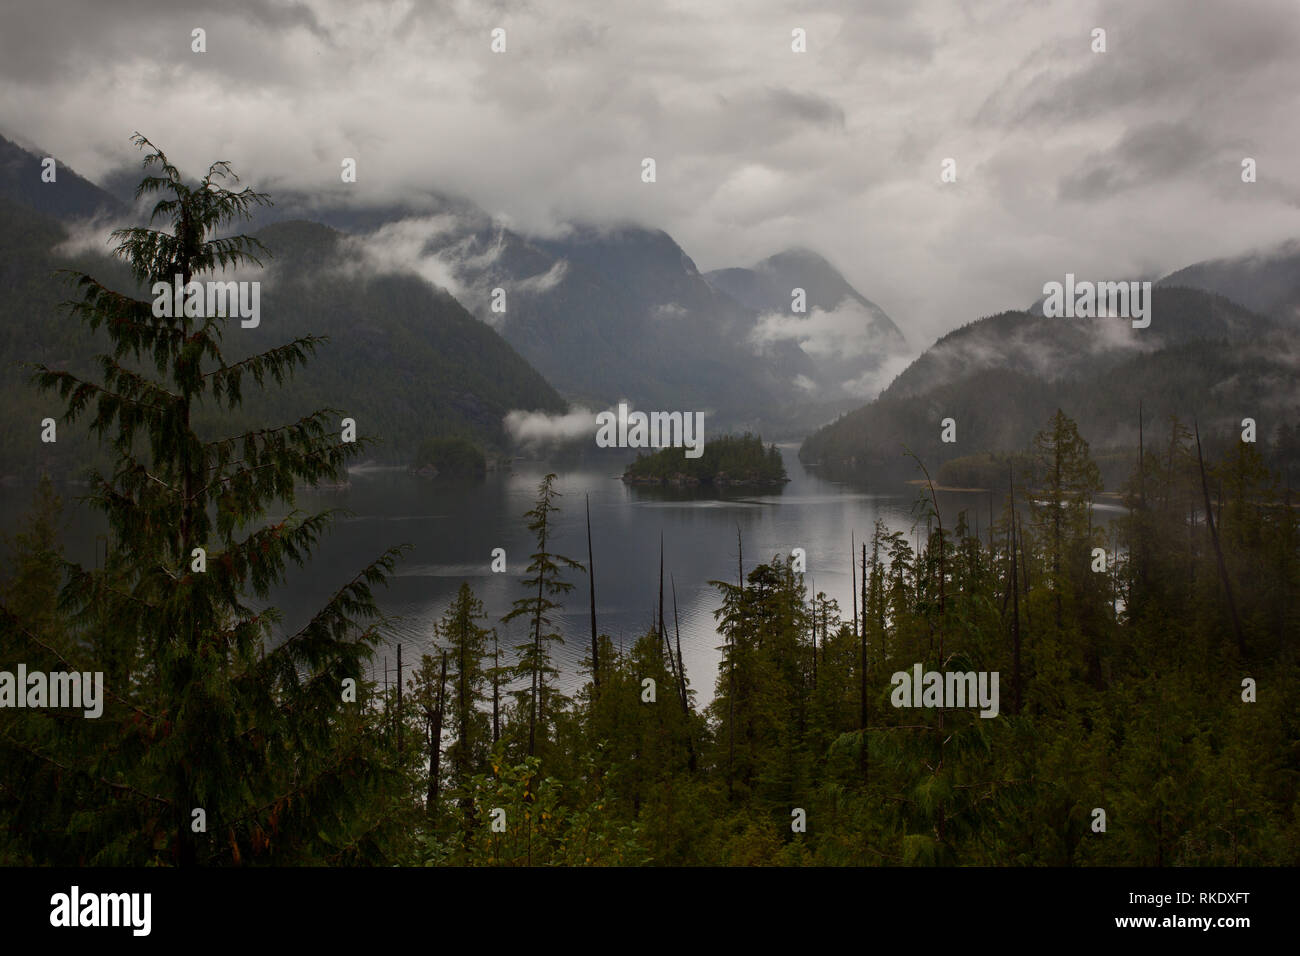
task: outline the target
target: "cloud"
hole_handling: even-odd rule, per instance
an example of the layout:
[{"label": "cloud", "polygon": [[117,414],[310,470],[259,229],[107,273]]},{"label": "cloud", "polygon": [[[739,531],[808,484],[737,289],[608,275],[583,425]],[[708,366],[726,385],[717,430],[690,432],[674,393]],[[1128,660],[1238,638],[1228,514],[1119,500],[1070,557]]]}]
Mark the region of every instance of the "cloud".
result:
[{"label": "cloud", "polygon": [[[895,317],[910,340],[923,345],[962,323],[1033,299],[1038,274],[1155,274],[1295,237],[1300,193],[1286,178],[1300,147],[1293,92],[1300,86],[1300,9],[1293,0],[1197,4],[1179,0],[1103,0],[1081,8],[1075,0],[891,0],[882,4],[840,0],[798,9],[778,0],[732,0],[674,5],[671,18],[651,4],[565,0],[528,4],[459,0],[382,2],[237,0],[217,7],[199,0],[50,0],[7,12],[0,42],[0,132],[36,143],[92,180],[138,159],[127,139],[138,128],[190,173],[227,158],[250,186],[305,192],[327,203],[403,203],[432,189],[466,199],[525,235],[553,235],[568,221],[633,222],[667,230],[704,270],[757,260],[773,250],[805,243],[826,251],[853,285]],[[459,262],[422,250],[414,236],[383,236],[414,270],[471,296]],[[1260,183],[1245,188],[1237,165],[1244,154],[1259,160]],[[1089,31],[1100,24],[1108,30],[1108,53],[1091,53]],[[956,158],[959,182],[940,184],[939,162]],[[507,28],[508,52],[490,52],[489,30]],[[191,53],[190,30],[206,28],[208,53]],[[656,158],[658,182],[640,182],[640,160]],[[357,183],[339,181],[342,158],[357,159]],[[790,51],[790,30],[807,30],[808,53]]]},{"label": "cloud", "polygon": [[440,214],[433,216],[407,219],[387,224],[373,232],[362,236],[344,236],[343,243],[351,269],[373,274],[414,273],[433,285],[459,297],[463,289],[457,277],[455,265],[432,247],[432,240],[439,235],[451,232],[458,226],[454,216]]},{"label": "cloud", "polygon": [[751,343],[758,352],[771,345],[787,341],[797,343],[806,354],[815,359],[833,358],[851,360],[878,356],[895,351],[892,339],[874,331],[872,312],[855,299],[846,298],[833,310],[814,308],[806,314],[783,312],[765,313],[759,317],[751,334]]},{"label": "cloud", "polygon": [[858,377],[842,382],[840,387],[846,394],[860,398],[864,401],[873,400],[903,371],[911,364],[912,357],[904,354],[895,354],[889,356],[877,367],[865,371]]},{"label": "cloud", "polygon": [[[1223,158],[1216,154],[1216,147],[1199,131],[1183,123],[1170,122],[1155,124],[1127,131],[1111,149],[1091,155],[1061,181],[1060,196],[1066,200],[1085,201],[1108,198],[1118,193],[1166,181],[1173,177],[1194,173]],[[1230,157],[1225,165],[1230,166],[1233,161]]]},{"label": "cloud", "polygon": [[465,307],[492,326],[500,327],[507,315],[490,309],[493,289],[501,286],[510,295],[538,296],[552,291],[564,278],[568,270],[567,260],[559,259],[539,273],[521,278],[509,277],[498,267],[507,247],[507,232],[499,225],[494,225],[471,213],[441,212],[426,216],[412,217],[386,224],[367,234],[343,237],[345,248],[350,252],[345,269],[372,274],[412,273],[455,296]]},{"label": "cloud", "polygon": [[511,290],[528,295],[539,295],[551,291],[562,281],[568,270],[568,261],[560,258],[547,270],[543,273],[513,281],[510,285]]},{"label": "cloud", "polygon": [[65,225],[68,235],[66,239],[55,246],[52,251],[57,255],[71,257],[87,254],[111,255],[117,243],[112,238],[111,233],[124,224],[113,218],[99,218]]},{"label": "cloud", "polygon": [[587,408],[574,408],[567,413],[556,415],[538,411],[511,410],[504,418],[504,425],[508,434],[517,442],[526,446],[536,446],[552,443],[560,443],[594,438],[596,430],[595,413]]},{"label": "cloud", "polygon": [[651,312],[651,318],[659,320],[668,319],[679,319],[687,316],[687,309],[679,304],[675,303],[664,303],[654,307]]}]

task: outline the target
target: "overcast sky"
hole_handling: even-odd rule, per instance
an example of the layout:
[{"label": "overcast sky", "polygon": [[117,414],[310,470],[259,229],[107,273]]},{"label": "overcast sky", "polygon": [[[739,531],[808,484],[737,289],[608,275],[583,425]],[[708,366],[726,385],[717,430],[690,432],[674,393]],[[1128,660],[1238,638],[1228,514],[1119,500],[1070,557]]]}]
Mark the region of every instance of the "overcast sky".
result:
[{"label": "overcast sky", "polygon": [[[670,232],[703,269],[747,264],[794,244],[817,249],[894,318],[917,347],[982,314],[1026,306],[1063,273],[1113,280],[1161,274],[1201,259],[1244,252],[1300,235],[1300,4],[1293,0],[1122,0],[1118,2],[861,0],[806,5],[758,0],[491,2],[487,0],[346,0],[194,2],[190,0],[73,0],[6,9],[0,39],[0,133],[63,160],[91,180],[138,158],[128,138],[138,128],[188,171],[225,158],[258,189],[312,189],[374,201],[425,188],[465,196],[524,232],[551,232],[564,220],[632,220]],[[358,183],[340,183],[341,158],[358,159]],[[641,183],[641,158],[656,158],[658,182]],[[1241,183],[1241,159],[1258,162],[1258,183]],[[958,182],[940,183],[941,161],[955,158]],[[506,29],[507,52],[489,51],[492,28]],[[206,29],[207,53],[190,52],[194,27]],[[790,50],[795,27],[807,31],[807,53]],[[1096,27],[1106,29],[1107,53],[1091,51]]]}]

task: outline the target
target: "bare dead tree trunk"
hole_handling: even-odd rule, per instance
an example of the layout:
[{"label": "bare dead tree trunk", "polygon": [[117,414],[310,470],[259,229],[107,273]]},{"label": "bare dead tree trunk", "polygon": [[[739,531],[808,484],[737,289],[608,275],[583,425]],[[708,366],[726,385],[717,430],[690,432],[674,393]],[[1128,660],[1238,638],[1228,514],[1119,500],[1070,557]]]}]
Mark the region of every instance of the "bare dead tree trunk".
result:
[{"label": "bare dead tree trunk", "polygon": [[864,730],[867,726],[867,613],[866,549],[865,541],[861,548],[861,573],[862,613],[861,632],[859,636],[860,646],[860,725]]},{"label": "bare dead tree trunk", "polygon": [[[1023,525],[1017,518],[1015,524],[1016,529],[1015,536],[1019,552],[1023,581],[1023,591],[1027,598],[1030,588],[1030,576]],[[1026,609],[1026,624],[1032,627],[1032,619],[1027,602]]]},{"label": "bare dead tree trunk", "polygon": [[[664,622],[664,552],[663,537],[661,532],[659,571],[658,604],[658,614],[657,629],[659,638],[661,662],[665,652],[666,640]],[[671,662],[672,656],[670,648],[667,653]]]},{"label": "bare dead tree trunk", "polygon": [[1054,490],[1057,500],[1052,502],[1053,516],[1052,588],[1054,593],[1055,621],[1058,636],[1063,626],[1063,610],[1061,572],[1061,558],[1062,542],[1061,521],[1064,504],[1064,494],[1061,487],[1062,451],[1059,441],[1054,441]]},{"label": "bare dead tree trunk", "polygon": [[426,714],[430,727],[429,744],[430,766],[426,810],[431,817],[436,811],[440,790],[441,748],[442,729],[445,705],[445,689],[447,665],[447,655],[444,649],[441,654],[440,675],[435,708]]},{"label": "bare dead tree trunk", "polygon": [[[728,676],[728,702],[729,706],[728,729],[728,801],[732,800],[734,796],[735,693],[734,655],[735,647],[734,638],[729,635]],[[743,558],[743,543],[739,525],[737,524],[739,596],[743,605],[744,591]]]},{"label": "bare dead tree trunk", "polygon": [[1224,588],[1239,653],[1244,658],[1247,654],[1244,637],[1219,539],[1212,512],[1199,434],[1199,426],[1194,423],[1196,438],[1198,460],[1207,521],[1215,553],[1220,577]]},{"label": "bare dead tree trunk", "polygon": [[993,493],[990,489],[989,496],[989,513],[988,536],[988,549],[991,562],[993,553]]},{"label": "bare dead tree trunk", "polygon": [[1139,400],[1139,504],[1141,508],[1145,509],[1145,484],[1144,461],[1144,433],[1143,410],[1142,400]]},{"label": "bare dead tree trunk", "polygon": [[1136,582],[1139,602],[1145,597],[1146,590],[1146,507],[1145,484],[1144,421],[1143,406],[1140,399],[1139,406],[1139,504],[1139,520],[1137,525],[1136,556],[1137,565],[1136,573],[1129,576],[1130,583],[1129,602],[1133,607],[1129,614],[1137,613],[1138,608],[1134,603],[1133,587]]},{"label": "bare dead tree trunk", "polygon": [[743,544],[740,527],[737,524],[738,554],[738,583],[743,597],[744,586],[743,563]]},{"label": "bare dead tree trunk", "polygon": [[812,595],[811,604],[811,610],[812,626],[811,630],[812,638],[812,684],[815,689],[817,680],[817,650],[818,644],[817,613],[818,601],[814,578],[810,574],[809,579],[809,590]]},{"label": "bare dead tree trunk", "polygon": [[494,747],[498,742],[500,737],[499,711],[500,697],[499,663],[500,655],[497,631],[493,627],[493,650],[494,660],[492,680],[493,694],[492,710],[493,742]]},{"label": "bare dead tree trunk", "polygon": [[589,494],[586,498],[586,514],[590,600],[591,650],[593,685],[597,693],[600,687],[600,669],[596,609],[594,570],[594,560],[592,548],[591,526],[589,500]]},{"label": "bare dead tree trunk", "polygon": [[[912,455],[925,476],[930,493],[931,503],[938,526],[939,532],[939,612],[940,619],[939,630],[939,655],[941,662],[943,658],[943,621],[945,609],[945,536],[941,513],[937,503],[937,498],[929,472],[919,457]],[[920,551],[918,546],[918,565]]]},{"label": "bare dead tree trunk", "polygon": [[856,551],[856,542],[854,533],[851,532],[850,564],[851,568],[851,593],[853,604],[853,627],[855,636],[859,632],[857,574],[855,559]]},{"label": "bare dead tree trunk", "polygon": [[1015,531],[1014,478],[1013,470],[1009,468],[1009,487],[1011,512],[1010,533],[1011,568],[1010,573],[1013,612],[1012,621],[1013,649],[1013,712],[1018,715],[1021,711],[1022,702],[1021,649],[1021,639],[1019,623],[1018,577],[1016,537]]},{"label": "bare dead tree trunk", "polygon": [[697,759],[693,743],[693,734],[691,733],[689,720],[690,712],[686,677],[680,639],[680,630],[675,589],[675,580],[671,580],[672,596],[677,651],[678,669],[678,684],[683,716],[687,718],[687,731],[688,765],[689,769],[693,774],[697,767]]},{"label": "bare dead tree trunk", "polygon": [[[533,656],[531,671],[530,712],[528,756],[536,756],[536,729],[538,721],[540,684],[541,640],[540,634],[542,610],[544,574],[539,570],[538,577],[537,609],[534,615],[534,631]],[[543,537],[542,546],[543,551],[546,543]]]},{"label": "bare dead tree trunk", "polygon": [[[458,687],[457,716],[459,735],[456,752],[456,771],[458,784],[468,778],[471,760],[470,737],[470,717],[471,703],[468,698],[468,691],[466,679],[467,662],[466,653],[468,639],[467,622],[462,617],[460,631],[457,683]],[[466,800],[462,800],[462,805],[468,805]]]}]

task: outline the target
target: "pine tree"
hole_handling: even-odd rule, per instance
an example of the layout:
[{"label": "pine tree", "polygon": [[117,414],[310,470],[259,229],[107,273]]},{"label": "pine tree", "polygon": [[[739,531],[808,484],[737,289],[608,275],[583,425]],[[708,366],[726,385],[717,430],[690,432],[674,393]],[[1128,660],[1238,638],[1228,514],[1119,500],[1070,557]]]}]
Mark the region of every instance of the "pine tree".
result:
[{"label": "pine tree", "polygon": [[[107,516],[112,539],[103,571],[70,565],[62,600],[76,612],[89,655],[106,664],[109,703],[102,719],[119,729],[110,753],[82,753],[76,772],[101,784],[83,813],[95,819],[84,853],[87,861],[200,863],[358,859],[375,852],[377,834],[356,831],[381,769],[341,691],[345,679],[359,683],[382,622],[371,593],[393,567],[397,549],[391,549],[346,582],[305,626],[290,635],[277,634],[275,609],[257,610],[293,563],[302,567],[331,515],[327,512],[262,523],[270,504],[292,509],[295,484],[338,478],[365,442],[345,443],[338,437],[336,411],[325,409],[294,422],[228,436],[201,434],[195,418],[233,413],[247,384],[283,383],[324,340],[309,336],[232,363],[221,348],[228,320],[189,300],[173,316],[156,315],[152,302],[109,289],[87,274],[70,275],[81,296],[69,309],[91,331],[107,334],[113,349],[98,357],[99,380],[36,365],[35,383],[65,399],[68,424],[89,416],[90,431],[109,446],[116,460],[111,475],[91,472],[90,503]],[[148,225],[116,230],[116,254],[126,260],[137,282],[154,291],[219,271],[259,265],[265,250],[255,238],[221,233],[269,199],[248,187],[234,192],[224,184],[239,182],[227,162],[215,162],[193,186],[145,136],[132,139],[146,153],[136,197],[158,194]],[[162,219],[171,231],[151,228]]]},{"label": "pine tree", "polygon": [[429,767],[424,789],[425,810],[431,824],[436,822],[442,783],[443,728],[446,711],[446,695],[448,654],[444,648],[438,655],[423,654],[410,681],[413,710],[412,718],[423,730],[427,745],[427,756]]},{"label": "pine tree", "polygon": [[[1031,500],[1032,517],[1051,599],[1050,612],[1056,634],[1062,638],[1055,643],[1056,666],[1044,661],[1042,666],[1082,667],[1095,688],[1100,689],[1102,682],[1102,633],[1106,616],[1103,611],[1105,589],[1094,580],[1101,577],[1090,571],[1091,551],[1099,542],[1102,530],[1091,521],[1094,496],[1103,488],[1100,472],[1090,454],[1088,442],[1079,434],[1076,423],[1058,409],[1046,428],[1034,438],[1037,491]],[[1040,690],[1061,686],[1061,674],[1044,675]],[[1067,631],[1075,636],[1069,641],[1062,637]]]},{"label": "pine tree", "polygon": [[[87,795],[87,788],[79,777],[59,773],[88,741],[88,721],[79,713],[14,709],[8,699],[0,710],[0,764],[6,776],[0,782],[0,865],[28,865],[72,856],[77,840],[51,821],[67,821]],[[9,561],[0,590],[0,668],[12,671],[17,663],[24,663],[29,671],[45,672],[75,669],[68,659],[80,659],[58,604],[59,585],[63,577],[63,557],[60,539],[62,503],[48,477],[43,475],[21,530],[6,542]]]},{"label": "pine tree", "polygon": [[447,650],[450,729],[453,742],[447,750],[453,773],[452,783],[458,788],[466,786],[471,775],[480,772],[485,765],[490,742],[490,730],[487,714],[478,708],[487,697],[488,674],[482,663],[489,653],[487,643],[492,631],[476,624],[485,617],[483,606],[467,583],[463,583],[439,625],[438,632]]},{"label": "pine tree", "polygon": [[1034,503],[1034,522],[1043,546],[1055,603],[1056,627],[1062,626],[1064,596],[1071,584],[1079,580],[1072,572],[1071,557],[1077,562],[1080,548],[1089,543],[1090,511],[1093,498],[1102,488],[1100,472],[1090,455],[1088,443],[1080,435],[1074,422],[1059,409],[1045,428],[1034,439],[1038,470],[1036,477],[1044,501]]},{"label": "pine tree", "polygon": [[800,744],[809,731],[808,722],[812,699],[810,617],[802,575],[794,571],[790,558],[776,556],[770,564],[758,564],[747,576],[745,588],[718,579],[710,582],[721,593],[722,605],[715,613],[720,633],[726,638],[710,711],[718,728],[717,742],[728,746],[725,760],[719,753],[715,763],[731,762],[735,791],[772,809],[797,805],[789,802],[807,782],[809,772],[807,756]]},{"label": "pine tree", "polygon": [[564,570],[586,571],[580,563],[548,550],[553,527],[553,515],[560,510],[554,501],[561,494],[554,490],[555,474],[550,472],[540,483],[535,507],[524,514],[529,520],[528,529],[536,536],[537,546],[526,569],[529,576],[522,582],[529,596],[513,601],[512,610],[501,619],[507,623],[522,616],[530,620],[532,633],[531,642],[517,646],[519,657],[515,671],[517,676],[529,681],[528,687],[514,693],[522,713],[526,714],[528,733],[527,756],[536,756],[538,749],[538,729],[545,738],[546,722],[554,708],[562,705],[561,695],[549,683],[559,674],[551,662],[550,643],[563,643],[563,637],[555,630],[550,614],[563,607],[554,599],[571,591],[574,585],[560,577]]},{"label": "pine tree", "polygon": [[5,608],[37,633],[52,634],[59,616],[57,604],[58,591],[63,571],[63,559],[60,542],[60,527],[64,505],[47,474],[41,476],[24,529],[9,544],[12,565],[0,590],[0,598]]}]

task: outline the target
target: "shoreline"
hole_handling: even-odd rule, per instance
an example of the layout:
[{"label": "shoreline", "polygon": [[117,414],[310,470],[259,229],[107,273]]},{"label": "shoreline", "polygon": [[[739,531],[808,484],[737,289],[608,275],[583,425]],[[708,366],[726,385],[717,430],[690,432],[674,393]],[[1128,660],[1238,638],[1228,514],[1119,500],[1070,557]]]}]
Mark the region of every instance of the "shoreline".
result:
[{"label": "shoreline", "polygon": [[[976,487],[960,487],[935,484],[933,487],[936,492],[955,493],[992,493],[995,489]],[[1102,491],[1097,493],[1095,497],[1117,500],[1122,500],[1124,496],[1121,492],[1111,491]],[[925,478],[919,479],[906,479],[905,484],[918,487],[928,487],[929,484]]]}]

